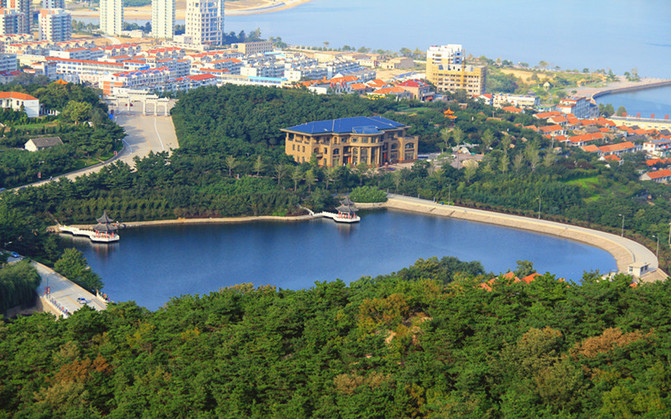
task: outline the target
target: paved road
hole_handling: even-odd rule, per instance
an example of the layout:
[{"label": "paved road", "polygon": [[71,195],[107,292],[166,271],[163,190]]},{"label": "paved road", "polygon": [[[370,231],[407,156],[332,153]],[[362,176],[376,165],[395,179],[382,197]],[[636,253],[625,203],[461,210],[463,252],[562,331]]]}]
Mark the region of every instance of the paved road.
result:
[{"label": "paved road", "polygon": [[42,279],[38,290],[39,296],[44,296],[47,285],[51,291],[48,297],[50,303],[60,311],[65,318],[81,308],[85,304],[79,300],[79,298],[85,299],[88,306],[99,311],[106,309],[107,304],[97,298],[92,294],[46,266],[37,262],[33,261],[31,263],[36,269]]},{"label": "paved road", "polygon": [[124,139],[124,147],[117,157],[103,164],[100,164],[41,181],[15,188],[16,189],[26,186],[40,186],[54,180],[65,178],[72,180],[81,176],[100,171],[106,164],[110,164],[117,160],[123,161],[133,167],[135,157],[144,157],[152,151],[156,152],[167,151],[178,148],[178,143],[171,116],[145,116],[138,112],[122,112],[115,116],[116,122],[123,127],[127,135]]},{"label": "paved road", "polygon": [[656,271],[643,276],[642,280],[664,279],[667,275],[658,266],[658,259],[653,252],[641,244],[630,239],[606,232],[545,220],[448,205],[443,205],[427,200],[398,195],[388,194],[389,200],[385,205],[394,208],[412,210],[439,215],[447,216],[524,229],[584,242],[603,249],[615,256],[619,272],[627,273],[630,263],[639,262],[647,263],[651,271]]}]

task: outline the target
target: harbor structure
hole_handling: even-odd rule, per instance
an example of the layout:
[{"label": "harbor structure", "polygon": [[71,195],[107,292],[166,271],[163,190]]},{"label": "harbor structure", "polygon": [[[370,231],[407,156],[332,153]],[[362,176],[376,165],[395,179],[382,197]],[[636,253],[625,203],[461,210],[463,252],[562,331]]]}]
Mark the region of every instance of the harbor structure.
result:
[{"label": "harbor structure", "polygon": [[292,156],[297,163],[309,162],[314,156],[320,166],[334,167],[346,164],[355,165],[361,163],[374,167],[378,167],[388,163],[411,162],[417,159],[418,149],[418,136],[408,136],[407,132],[410,127],[383,117],[359,117],[315,121],[287,128],[280,130],[286,133],[285,142],[285,154]]}]

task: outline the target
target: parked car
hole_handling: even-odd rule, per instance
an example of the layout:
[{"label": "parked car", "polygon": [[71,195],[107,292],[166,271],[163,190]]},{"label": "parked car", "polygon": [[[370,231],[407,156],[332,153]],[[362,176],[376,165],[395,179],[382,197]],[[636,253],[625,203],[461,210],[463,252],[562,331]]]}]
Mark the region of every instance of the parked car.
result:
[{"label": "parked car", "polygon": [[78,297],[77,300],[78,303],[83,304],[87,304],[87,302],[88,302],[86,298],[82,297]]}]

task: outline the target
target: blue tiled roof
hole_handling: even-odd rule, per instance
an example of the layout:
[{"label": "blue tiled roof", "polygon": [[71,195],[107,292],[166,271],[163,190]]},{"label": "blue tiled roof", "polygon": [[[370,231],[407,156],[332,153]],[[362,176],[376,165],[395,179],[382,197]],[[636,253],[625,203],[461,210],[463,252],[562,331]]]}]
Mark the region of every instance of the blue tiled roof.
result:
[{"label": "blue tiled roof", "polygon": [[357,117],[343,118],[332,120],[315,121],[287,128],[285,130],[310,134],[333,133],[353,133],[372,134],[380,132],[380,130],[395,129],[405,125],[379,116],[373,117]]}]

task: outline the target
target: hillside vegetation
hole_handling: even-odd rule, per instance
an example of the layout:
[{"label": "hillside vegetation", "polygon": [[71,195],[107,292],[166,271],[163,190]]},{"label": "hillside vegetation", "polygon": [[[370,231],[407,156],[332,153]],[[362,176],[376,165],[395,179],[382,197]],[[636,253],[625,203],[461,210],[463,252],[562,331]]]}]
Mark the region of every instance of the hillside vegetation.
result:
[{"label": "hillside vegetation", "polygon": [[630,287],[628,277],[618,277],[610,283],[587,273],[582,285],[566,284],[547,274],[528,284],[497,281],[490,293],[477,286],[483,276],[480,265],[433,257],[392,275],[360,279],[347,286],[341,281],[318,283],[308,290],[294,291],[242,284],[206,295],[177,297],[154,313],[130,303],[111,305],[106,312],[95,312],[85,307],[66,320],[56,321],[44,314],[0,325],[0,416],[115,417],[459,417],[662,417],[671,409],[669,363],[671,352],[671,285],[667,282]]}]

